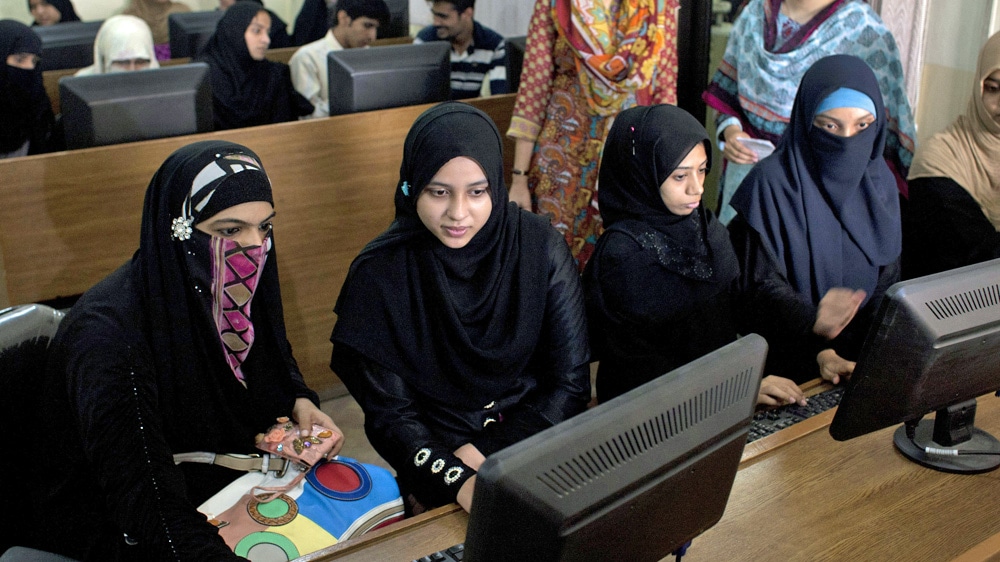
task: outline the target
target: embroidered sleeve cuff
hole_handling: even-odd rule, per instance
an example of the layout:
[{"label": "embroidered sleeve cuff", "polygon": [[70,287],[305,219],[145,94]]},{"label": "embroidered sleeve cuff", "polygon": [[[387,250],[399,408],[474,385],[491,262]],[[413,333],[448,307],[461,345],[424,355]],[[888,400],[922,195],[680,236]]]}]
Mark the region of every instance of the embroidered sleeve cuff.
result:
[{"label": "embroidered sleeve cuff", "polygon": [[463,483],[477,473],[473,469],[467,466],[457,457],[449,451],[443,451],[429,447],[419,448],[411,457],[409,461],[411,473],[415,476],[414,481],[419,483],[422,489],[410,490],[422,503],[426,502],[431,505],[438,505],[449,502],[454,502]]},{"label": "embroidered sleeve cuff", "polygon": [[537,138],[541,129],[539,125],[521,117],[513,116],[511,120],[510,126],[507,132],[507,136],[516,139],[528,140],[534,142]]}]

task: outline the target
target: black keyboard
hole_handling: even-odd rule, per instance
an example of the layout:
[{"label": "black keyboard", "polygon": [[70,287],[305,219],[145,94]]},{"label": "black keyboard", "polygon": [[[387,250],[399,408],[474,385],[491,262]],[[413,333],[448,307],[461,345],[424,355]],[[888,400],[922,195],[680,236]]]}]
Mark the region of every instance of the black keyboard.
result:
[{"label": "black keyboard", "polygon": [[464,552],[464,544],[459,544],[449,548],[420,558],[413,561],[414,562],[460,562],[463,560]]},{"label": "black keyboard", "polygon": [[804,420],[826,411],[838,405],[844,393],[844,386],[839,386],[809,397],[807,405],[791,404],[757,412],[752,420],[747,441],[749,443],[772,434]]}]

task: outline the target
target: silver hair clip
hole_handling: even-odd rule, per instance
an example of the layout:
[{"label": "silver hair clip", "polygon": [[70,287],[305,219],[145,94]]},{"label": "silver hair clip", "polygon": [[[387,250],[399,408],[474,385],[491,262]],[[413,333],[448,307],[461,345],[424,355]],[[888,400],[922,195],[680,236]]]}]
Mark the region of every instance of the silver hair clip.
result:
[{"label": "silver hair clip", "polygon": [[178,217],[173,219],[171,227],[171,235],[173,239],[182,241],[187,240],[191,237],[192,231],[192,224],[193,220],[190,218]]}]

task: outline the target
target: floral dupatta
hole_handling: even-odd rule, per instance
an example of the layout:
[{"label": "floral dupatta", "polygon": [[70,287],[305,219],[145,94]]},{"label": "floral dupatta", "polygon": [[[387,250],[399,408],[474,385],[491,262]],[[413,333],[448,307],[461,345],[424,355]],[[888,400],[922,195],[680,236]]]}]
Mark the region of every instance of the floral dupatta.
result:
[{"label": "floral dupatta", "polygon": [[602,0],[552,0],[552,14],[558,32],[578,55],[577,66],[581,83],[589,94],[588,101],[592,109],[603,115],[617,113],[623,107],[622,102],[629,94],[650,85],[655,74],[657,58],[664,48],[667,0],[620,0],[616,21],[611,21],[615,11],[606,11]]}]

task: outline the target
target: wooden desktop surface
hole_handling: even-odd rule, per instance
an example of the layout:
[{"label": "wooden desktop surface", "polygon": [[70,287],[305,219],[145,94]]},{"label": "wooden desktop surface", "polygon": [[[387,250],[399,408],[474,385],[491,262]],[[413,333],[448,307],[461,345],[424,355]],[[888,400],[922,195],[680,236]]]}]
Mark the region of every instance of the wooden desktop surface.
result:
[{"label": "wooden desktop surface", "polygon": [[[712,561],[769,560],[798,561],[831,560],[914,561],[920,560],[974,562],[1000,559],[1000,471],[976,475],[954,475],[927,469],[906,459],[892,446],[893,427],[845,442],[833,441],[828,432],[802,422],[774,435],[786,434],[779,440],[771,440],[771,448],[744,456],[722,521],[697,538],[684,558],[686,562]],[[468,515],[453,504],[438,509],[377,532],[304,557],[301,561],[409,561],[463,541]],[[978,399],[977,426],[1000,436],[1000,400],[991,394]],[[824,414],[822,425],[828,425],[833,414]]]}]

